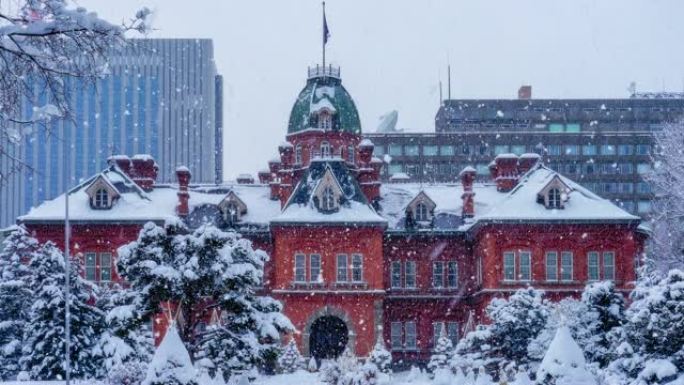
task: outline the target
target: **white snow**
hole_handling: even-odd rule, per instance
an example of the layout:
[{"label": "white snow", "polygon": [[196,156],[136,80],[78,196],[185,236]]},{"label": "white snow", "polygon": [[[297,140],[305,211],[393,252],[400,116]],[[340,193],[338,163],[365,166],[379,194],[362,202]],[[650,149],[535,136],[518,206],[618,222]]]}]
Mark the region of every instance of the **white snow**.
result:
[{"label": "white snow", "polygon": [[582,351],[573,338],[569,329],[566,325],[562,325],[557,329],[556,334],[549,347],[537,371],[537,378],[542,379],[549,375],[556,379],[556,385],[596,385],[596,381],[586,368],[586,362]]},{"label": "white snow", "polygon": [[337,112],[335,108],[332,104],[329,99],[325,98],[323,98],[314,103],[312,103],[310,107],[310,111],[311,113],[315,113],[325,109],[331,112],[332,113]]}]

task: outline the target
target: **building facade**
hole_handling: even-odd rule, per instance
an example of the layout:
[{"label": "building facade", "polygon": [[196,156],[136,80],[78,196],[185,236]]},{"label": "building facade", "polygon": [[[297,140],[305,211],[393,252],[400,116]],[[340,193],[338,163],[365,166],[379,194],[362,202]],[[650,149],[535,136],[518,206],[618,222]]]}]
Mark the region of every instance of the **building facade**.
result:
[{"label": "building facade", "polygon": [[465,164],[474,165],[480,179],[489,177],[488,164],[494,156],[506,153],[539,153],[549,167],[567,175],[596,193],[612,200],[631,213],[648,216],[653,195],[649,184],[642,177],[652,169],[653,132],[663,129],[666,124],[678,121],[684,113],[684,97],[679,94],[636,94],[626,99],[531,99],[531,88],[521,87],[520,99],[502,100],[476,100],[464,99],[443,101],[435,117],[435,133],[374,133],[366,134],[376,145],[374,155],[387,161],[383,176],[384,182],[393,178],[427,183],[454,181]]},{"label": "building facade", "polygon": [[[222,91],[221,80],[217,75],[213,55],[213,45],[211,39],[132,39],[124,49],[112,53],[109,62],[109,75],[92,84],[85,84],[78,79],[66,79],[67,89],[70,96],[73,119],[54,120],[45,127],[38,125],[23,129],[21,142],[3,143],[13,157],[0,156],[0,169],[11,178],[0,185],[0,228],[13,223],[17,217],[39,203],[55,197],[65,190],[64,159],[68,157],[70,172],[68,184],[73,185],[105,167],[107,157],[112,154],[149,154],[160,162],[159,181],[173,182],[175,167],[184,164],[191,168],[200,182],[214,183],[221,180]],[[24,118],[31,118],[34,105],[26,103],[22,107]],[[11,174],[12,168],[18,168],[20,159],[29,166]],[[63,137],[70,143],[68,154],[64,154]],[[39,106],[49,102],[44,95],[38,98]],[[35,93],[40,94],[37,84]]]},{"label": "building facade", "polygon": [[[181,217],[191,228],[209,223],[223,229],[238,231],[271,256],[266,266],[263,292],[283,301],[284,311],[296,327],[294,337],[304,355],[322,358],[338,356],[346,347],[361,357],[369,354],[378,338],[383,339],[398,362],[426,361],[443,329],[454,341],[486,319],[483,311],[492,298],[505,296],[529,285],[545,290],[551,300],[580,294],[588,281],[611,280],[625,295],[632,287],[636,268],[647,234],[640,229],[641,220],[543,164],[539,154],[498,154],[489,165],[489,180],[476,180],[477,169],[465,165],[455,183],[381,183],[383,161],[373,156],[374,144],[362,135],[357,109],[336,68],[310,68],[306,84],[293,105],[285,141],[279,147],[280,157],[269,162],[269,169],[259,173],[259,182],[214,185],[190,183],[191,173],[185,168],[177,169],[177,184],[155,183],[158,167],[150,157],[111,157],[107,167],[71,191],[72,250],[84,261],[86,277],[96,282],[118,280],[114,265],[117,247],[135,240],[143,224],[151,220],[159,224],[172,217]],[[50,239],[63,246],[63,196],[34,208],[19,220],[42,241]],[[163,334],[163,323],[156,323],[158,340]]]}]

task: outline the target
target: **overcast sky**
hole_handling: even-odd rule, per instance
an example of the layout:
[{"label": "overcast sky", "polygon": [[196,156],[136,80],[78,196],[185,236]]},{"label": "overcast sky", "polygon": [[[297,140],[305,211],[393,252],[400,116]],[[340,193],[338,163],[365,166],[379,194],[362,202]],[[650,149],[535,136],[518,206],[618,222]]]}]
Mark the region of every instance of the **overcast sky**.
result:
[{"label": "overcast sky", "polygon": [[[452,98],[513,98],[521,84],[533,84],[533,97],[567,98],[626,97],[629,83],[634,80],[641,91],[681,91],[684,87],[684,52],[682,48],[684,0],[577,0],[569,1],[535,0],[402,1],[398,0],[327,0],[326,7],[331,37],[328,44],[327,60],[341,66],[343,83],[354,98],[360,113],[364,132],[375,131],[379,116],[391,110],[399,110],[398,127],[410,131],[432,131],[439,102],[438,82],[441,77],[445,84],[447,61],[452,67]],[[213,39],[217,69],[224,77],[224,166],[226,179],[244,172],[257,173],[277,153],[277,146],[284,138],[291,106],[306,80],[306,67],[321,61],[321,3],[317,0],[77,0],[80,4],[111,20],[121,20],[145,4],[154,11],[152,37],[192,37]]]}]

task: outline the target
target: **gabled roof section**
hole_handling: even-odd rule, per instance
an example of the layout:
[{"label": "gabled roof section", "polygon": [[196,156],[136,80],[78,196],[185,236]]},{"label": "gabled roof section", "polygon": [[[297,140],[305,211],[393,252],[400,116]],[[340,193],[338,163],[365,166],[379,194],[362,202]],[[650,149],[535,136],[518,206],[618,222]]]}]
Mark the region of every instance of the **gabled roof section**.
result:
[{"label": "gabled roof section", "polygon": [[[486,212],[479,215],[476,210],[476,220],[505,221],[556,221],[589,222],[603,221],[610,222],[620,221],[625,222],[637,222],[641,219],[625,211],[614,204],[610,200],[604,199],[578,184],[540,163],[522,176],[516,187],[509,192]],[[537,203],[537,195],[553,183],[558,183],[567,186],[567,200],[564,204],[564,210],[547,209],[544,205]]]},{"label": "gabled roof section", "polygon": [[435,202],[428,196],[424,190],[422,190],[406,205],[405,210],[408,210],[409,208],[413,208],[413,206],[421,202],[427,205],[430,211],[433,211],[436,207],[437,206]]},{"label": "gabled roof section", "polygon": [[119,192],[116,188],[101,172],[94,179],[90,179],[93,181],[86,187],[85,191],[89,196],[93,196],[97,190],[101,188],[105,188],[110,195],[117,197],[121,196]]},{"label": "gabled roof section", "polygon": [[[359,223],[386,224],[385,220],[376,213],[364,195],[354,175],[347,167],[343,159],[321,159],[313,160],[292,193],[281,214],[270,222],[280,224],[298,224],[309,222],[313,224],[322,223]],[[316,191],[327,175],[332,178],[341,192],[339,210],[332,213],[321,212],[316,206],[314,200]]]},{"label": "gabled roof section", "polygon": [[230,190],[225,196],[218,205],[218,206],[223,212],[227,206],[232,203],[236,205],[240,210],[240,215],[243,215],[247,213],[248,207],[243,200],[238,197],[234,190]]}]

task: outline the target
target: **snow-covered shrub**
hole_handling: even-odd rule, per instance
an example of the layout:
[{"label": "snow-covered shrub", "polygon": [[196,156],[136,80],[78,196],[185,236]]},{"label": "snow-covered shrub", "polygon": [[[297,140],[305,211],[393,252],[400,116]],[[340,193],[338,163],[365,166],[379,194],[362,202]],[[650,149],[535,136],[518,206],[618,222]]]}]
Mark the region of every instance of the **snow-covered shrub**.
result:
[{"label": "snow-covered shrub", "polygon": [[307,365],[307,370],[312,373],[317,372],[318,370],[318,365],[316,361],[315,357],[311,357]]},{"label": "snow-covered shrub", "polygon": [[319,377],[322,382],[329,385],[336,385],[342,376],[342,372],[338,363],[336,360],[326,360],[328,359],[322,361],[319,371]]},{"label": "snow-covered shrub", "polygon": [[[25,327],[21,363],[22,369],[28,371],[31,377],[45,380],[50,379],[64,378],[63,359],[64,355],[65,287],[65,258],[52,242],[45,243],[39,253],[31,259],[29,266],[31,273],[30,287],[34,294],[34,299],[30,311],[30,320]],[[80,262],[75,258],[71,263],[70,276],[70,294],[71,360],[72,364],[71,373],[74,378],[94,378],[101,364],[101,358],[97,353],[97,344],[103,326],[104,316],[100,310],[90,304],[97,292],[96,287],[84,279],[80,273]]]},{"label": "snow-covered shrub", "polygon": [[[664,383],[664,375],[668,380],[680,376],[684,377],[684,271],[674,269],[656,283],[649,279],[639,281],[632,295],[632,302],[626,313],[626,322],[622,327],[616,328],[611,334],[614,351],[617,357],[607,366],[611,377],[627,379],[639,384],[656,384]],[[677,370],[670,374],[672,366]]]},{"label": "snow-covered shrub", "polygon": [[461,339],[456,348],[456,353],[452,361],[451,367],[463,366],[476,368],[482,365],[494,371],[503,363],[515,362],[521,364],[529,363],[528,347],[545,327],[549,316],[549,307],[543,299],[543,292],[530,288],[525,288],[517,291],[507,299],[497,298],[493,299],[486,309],[487,315],[492,323],[488,325],[481,325]]},{"label": "snow-covered shrub", "polygon": [[0,379],[12,379],[16,377],[20,370],[19,360],[22,354],[21,349],[24,329],[28,320],[30,307],[33,302],[33,294],[29,282],[31,272],[28,267],[26,262],[34,258],[40,249],[38,241],[29,234],[24,227],[15,226],[10,231],[7,237],[3,242],[3,250],[0,254]]},{"label": "snow-covered shrub", "polygon": [[368,362],[362,365],[357,366],[355,370],[343,372],[337,384],[338,385],[376,385],[378,380],[379,371],[376,365],[371,362]]},{"label": "snow-covered shrub", "polygon": [[279,370],[284,373],[291,373],[297,370],[302,366],[303,358],[300,353],[293,338],[291,339],[283,350],[281,354],[278,358],[278,362]]},{"label": "snow-covered shrub", "polygon": [[189,353],[181,340],[174,323],[168,328],[162,341],[155,352],[144,379],[141,385],[199,385],[199,374],[196,369],[192,364]]},{"label": "snow-covered shrub", "polygon": [[514,381],[510,384],[513,385],[532,385],[532,381],[529,376],[526,370],[522,367],[520,367],[514,377]]},{"label": "snow-covered shrub", "polygon": [[109,369],[106,378],[106,385],[139,385],[145,379],[147,368],[147,364],[142,362],[132,361],[121,362],[114,365]]},{"label": "snow-covered shrub", "polygon": [[537,384],[552,385],[596,385],[596,381],[592,374],[587,370],[585,358],[582,350],[573,339],[568,326],[562,325],[557,331],[537,371]]},{"label": "snow-covered shrub", "polygon": [[373,349],[369,356],[369,360],[377,366],[379,370],[383,373],[391,373],[391,364],[392,360],[391,353],[386,349],[384,341],[381,335],[379,335]]},{"label": "snow-covered shrub", "polygon": [[493,381],[492,377],[487,373],[484,367],[480,366],[478,369],[476,379],[474,383],[474,385],[491,385]]},{"label": "snow-covered shrub", "polygon": [[441,331],[428,364],[428,370],[434,374],[438,370],[447,368],[452,354],[453,347],[451,341],[447,336],[445,328],[441,328]]}]

